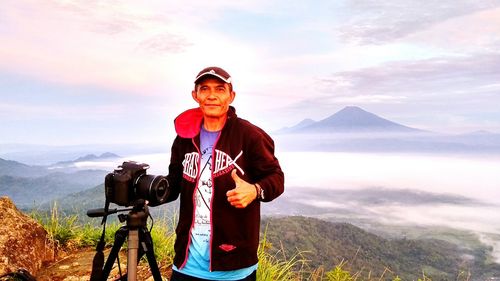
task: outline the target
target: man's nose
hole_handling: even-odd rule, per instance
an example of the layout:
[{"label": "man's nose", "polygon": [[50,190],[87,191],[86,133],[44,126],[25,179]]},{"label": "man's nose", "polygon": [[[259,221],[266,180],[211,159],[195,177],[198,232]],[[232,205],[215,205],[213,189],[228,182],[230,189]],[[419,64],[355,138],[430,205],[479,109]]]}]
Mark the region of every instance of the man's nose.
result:
[{"label": "man's nose", "polygon": [[209,93],[207,97],[213,99],[215,99],[216,94],[216,90],[215,89],[211,89],[210,88]]}]

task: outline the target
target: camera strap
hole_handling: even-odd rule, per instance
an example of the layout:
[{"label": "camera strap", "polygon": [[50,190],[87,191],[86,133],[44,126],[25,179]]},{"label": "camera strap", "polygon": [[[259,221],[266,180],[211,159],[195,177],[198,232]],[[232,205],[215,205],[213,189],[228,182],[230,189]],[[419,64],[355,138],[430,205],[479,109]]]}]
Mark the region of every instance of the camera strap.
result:
[{"label": "camera strap", "polygon": [[106,223],[109,210],[109,207],[110,203],[108,199],[105,200],[104,215],[101,224],[102,226],[103,224],[103,231],[101,235],[101,237],[97,245],[96,250],[96,251],[101,252],[104,250],[105,242],[105,235]]},{"label": "camera strap", "polygon": [[103,230],[99,241],[96,247],[96,253],[93,259],[92,266],[92,270],[90,278],[90,281],[98,281],[102,280],[103,269],[104,261],[104,255],[103,251],[105,246],[105,236],[107,216],[108,214],[110,202],[106,198],[104,210],[104,215],[101,223],[103,226]]}]

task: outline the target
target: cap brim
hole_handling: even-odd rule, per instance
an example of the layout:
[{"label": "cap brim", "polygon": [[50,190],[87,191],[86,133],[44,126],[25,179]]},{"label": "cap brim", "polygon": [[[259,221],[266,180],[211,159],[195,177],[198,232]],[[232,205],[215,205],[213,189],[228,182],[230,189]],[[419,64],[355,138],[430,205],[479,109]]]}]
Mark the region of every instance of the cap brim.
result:
[{"label": "cap brim", "polygon": [[204,77],[208,76],[212,76],[217,78],[225,82],[226,83],[231,83],[231,77],[227,78],[227,79],[224,77],[216,73],[210,72],[205,72],[197,76],[194,82],[196,83]]}]

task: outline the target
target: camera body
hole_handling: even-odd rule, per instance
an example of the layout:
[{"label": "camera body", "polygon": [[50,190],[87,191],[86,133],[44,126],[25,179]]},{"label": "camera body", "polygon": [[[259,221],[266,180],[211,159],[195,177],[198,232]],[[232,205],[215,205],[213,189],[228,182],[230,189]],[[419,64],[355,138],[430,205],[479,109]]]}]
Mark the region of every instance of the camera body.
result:
[{"label": "camera body", "polygon": [[168,182],[166,178],[162,176],[147,175],[146,171],[149,167],[149,164],[139,163],[132,161],[126,161],[111,173],[107,174],[105,178],[105,196],[108,201],[121,206],[129,206],[134,205],[137,200],[142,199],[149,201],[149,206],[157,206],[165,203],[170,191]]}]

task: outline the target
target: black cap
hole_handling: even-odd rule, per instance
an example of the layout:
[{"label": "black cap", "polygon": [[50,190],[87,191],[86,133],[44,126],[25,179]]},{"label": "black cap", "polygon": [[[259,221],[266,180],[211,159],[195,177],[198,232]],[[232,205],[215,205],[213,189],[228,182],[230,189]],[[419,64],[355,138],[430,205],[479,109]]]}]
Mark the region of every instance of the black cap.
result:
[{"label": "black cap", "polygon": [[231,76],[223,69],[219,67],[211,66],[212,67],[207,67],[200,71],[196,77],[194,82],[196,85],[199,81],[199,80],[208,75],[213,76],[227,83],[231,84]]}]

